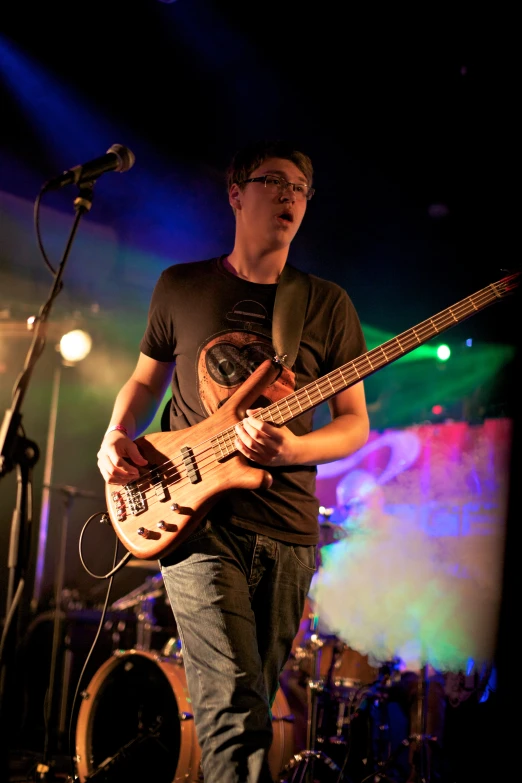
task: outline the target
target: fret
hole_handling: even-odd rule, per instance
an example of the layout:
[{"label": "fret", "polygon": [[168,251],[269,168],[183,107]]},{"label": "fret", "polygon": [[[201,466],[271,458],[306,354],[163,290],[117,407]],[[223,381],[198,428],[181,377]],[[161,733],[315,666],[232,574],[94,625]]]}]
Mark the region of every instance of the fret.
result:
[{"label": "fret", "polygon": [[308,391],[308,387],[305,387],[301,390],[304,391],[308,398],[308,400],[311,407],[313,405],[312,400],[312,399],[309,392]]},{"label": "fret", "polygon": [[404,349],[400,340],[398,336],[396,339],[396,341],[397,343],[402,354],[403,352],[404,354]]}]

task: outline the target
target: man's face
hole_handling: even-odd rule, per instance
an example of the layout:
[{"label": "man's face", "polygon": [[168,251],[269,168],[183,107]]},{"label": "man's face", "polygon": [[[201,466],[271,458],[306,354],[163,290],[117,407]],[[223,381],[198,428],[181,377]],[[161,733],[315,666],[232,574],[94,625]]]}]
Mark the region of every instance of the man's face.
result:
[{"label": "man's face", "polygon": [[[282,188],[262,182],[248,182],[241,190],[238,185],[232,185],[229,194],[230,205],[236,210],[236,230],[241,239],[251,245],[258,245],[260,249],[271,250],[288,247],[296,234],[306,211],[307,201],[296,193],[292,187]],[[251,173],[249,179],[262,176],[267,174],[286,182],[304,186],[308,184],[305,176],[295,164],[288,160],[279,158],[272,158],[267,160]]]}]

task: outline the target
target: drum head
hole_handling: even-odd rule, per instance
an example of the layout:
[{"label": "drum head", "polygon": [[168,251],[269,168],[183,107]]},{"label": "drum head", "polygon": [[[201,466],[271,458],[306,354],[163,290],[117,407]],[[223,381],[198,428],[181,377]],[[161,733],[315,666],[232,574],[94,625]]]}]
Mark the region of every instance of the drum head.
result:
[{"label": "drum head", "polygon": [[104,672],[100,669],[99,676],[90,684],[88,700],[81,707],[87,707],[88,713],[84,727],[85,747],[78,746],[79,766],[88,771],[89,775],[96,771],[96,781],[111,781],[120,780],[126,783],[140,783],[153,777],[155,783],[172,783],[175,777],[180,754],[182,737],[180,722],[180,709],[168,678],[156,661],[150,657],[142,655],[128,655],[108,661]]}]

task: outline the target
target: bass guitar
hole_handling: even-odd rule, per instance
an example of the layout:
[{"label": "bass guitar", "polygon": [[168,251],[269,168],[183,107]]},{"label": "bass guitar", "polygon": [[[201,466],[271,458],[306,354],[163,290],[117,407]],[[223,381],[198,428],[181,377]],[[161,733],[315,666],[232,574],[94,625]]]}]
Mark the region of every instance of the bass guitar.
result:
[{"label": "bass guitar", "polygon": [[[281,369],[275,361],[265,360],[220,409],[201,422],[184,430],[146,434],[136,439],[136,443],[149,464],[142,469],[139,478],[125,485],[106,484],[105,492],[109,516],[116,534],[127,550],[139,559],[156,559],[171,551],[190,535],[222,493],[235,489],[260,489],[270,487],[271,477],[268,471],[253,464],[236,450],[234,428],[268,385],[274,381]],[[518,271],[499,280],[313,382],[258,411],[254,417],[280,427],[403,356],[431,339],[506,296],[518,286]]]}]

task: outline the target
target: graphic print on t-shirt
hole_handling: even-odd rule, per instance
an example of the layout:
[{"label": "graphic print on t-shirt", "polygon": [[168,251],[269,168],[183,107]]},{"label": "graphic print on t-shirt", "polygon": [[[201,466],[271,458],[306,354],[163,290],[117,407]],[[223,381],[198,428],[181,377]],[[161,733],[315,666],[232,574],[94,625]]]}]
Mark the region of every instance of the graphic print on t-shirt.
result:
[{"label": "graphic print on t-shirt", "polygon": [[[271,321],[265,308],[259,302],[244,300],[237,303],[232,310],[227,313],[226,318],[235,327],[232,331],[225,330],[209,339],[200,349],[197,362],[198,388],[201,403],[207,415],[214,413],[239,387],[264,360],[273,358],[274,352],[269,336],[271,329]],[[280,399],[294,390],[294,382],[292,373],[283,373],[266,391],[255,406],[260,407]]]}]

